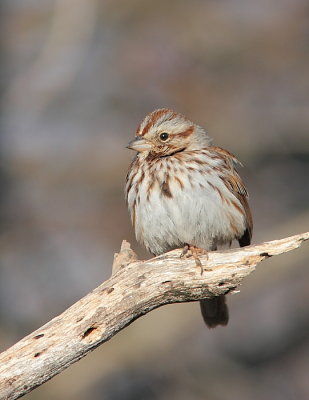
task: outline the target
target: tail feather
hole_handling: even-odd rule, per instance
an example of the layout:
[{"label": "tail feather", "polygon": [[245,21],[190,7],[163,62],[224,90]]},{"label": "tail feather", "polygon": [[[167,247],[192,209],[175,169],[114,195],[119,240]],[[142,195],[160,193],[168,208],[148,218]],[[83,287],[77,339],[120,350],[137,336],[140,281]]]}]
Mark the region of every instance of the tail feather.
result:
[{"label": "tail feather", "polygon": [[211,299],[200,300],[200,305],[201,311],[204,321],[209,328],[213,328],[219,325],[223,325],[223,326],[227,325],[229,318],[228,308],[226,303],[226,299],[224,295],[220,295]]},{"label": "tail feather", "polygon": [[[226,297],[223,295],[208,299],[200,301],[200,305],[201,311],[204,321],[209,328],[213,328],[219,325],[227,325],[229,317],[228,307],[226,303]],[[240,247],[250,245],[252,233],[252,220],[251,215],[249,209],[249,225],[240,238],[238,239]],[[215,246],[212,250],[216,250]]]}]

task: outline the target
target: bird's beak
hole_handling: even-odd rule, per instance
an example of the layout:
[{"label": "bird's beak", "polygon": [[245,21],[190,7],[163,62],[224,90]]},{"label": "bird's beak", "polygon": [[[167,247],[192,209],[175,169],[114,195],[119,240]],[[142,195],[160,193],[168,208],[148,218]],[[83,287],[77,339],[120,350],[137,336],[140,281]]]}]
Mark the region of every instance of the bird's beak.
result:
[{"label": "bird's beak", "polygon": [[148,151],[151,150],[151,144],[145,139],[143,137],[137,136],[136,138],[129,142],[129,143],[126,147],[126,148],[137,151],[138,152]]}]

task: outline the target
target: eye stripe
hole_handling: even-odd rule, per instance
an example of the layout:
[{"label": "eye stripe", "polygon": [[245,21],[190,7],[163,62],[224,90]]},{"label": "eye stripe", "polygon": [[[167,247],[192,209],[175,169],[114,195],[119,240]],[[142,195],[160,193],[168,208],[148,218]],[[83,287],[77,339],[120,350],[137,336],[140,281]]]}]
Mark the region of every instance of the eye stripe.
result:
[{"label": "eye stripe", "polygon": [[193,132],[194,130],[194,126],[189,127],[187,130],[186,130],[182,132],[175,134],[175,136],[183,138],[190,136]]}]

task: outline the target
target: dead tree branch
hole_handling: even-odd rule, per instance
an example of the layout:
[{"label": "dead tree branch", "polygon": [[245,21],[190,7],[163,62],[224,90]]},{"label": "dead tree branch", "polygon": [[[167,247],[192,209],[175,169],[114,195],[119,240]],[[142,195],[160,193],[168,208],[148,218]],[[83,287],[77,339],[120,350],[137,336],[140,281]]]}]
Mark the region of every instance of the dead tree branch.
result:
[{"label": "dead tree branch", "polygon": [[203,275],[192,258],[179,258],[181,250],[175,250],[158,257],[145,261],[138,261],[129,244],[124,241],[120,253],[115,255],[112,277],[58,316],[5,351],[0,356],[0,399],[14,399],[19,398],[50,379],[112,337],[118,332],[136,319],[154,309],[168,303],[195,301],[232,292],[240,285],[243,279],[253,271],[258,263],[266,258],[298,248],[302,242],[309,238],[309,232],[278,240],[222,252],[212,252],[200,257],[202,263],[205,269]]}]

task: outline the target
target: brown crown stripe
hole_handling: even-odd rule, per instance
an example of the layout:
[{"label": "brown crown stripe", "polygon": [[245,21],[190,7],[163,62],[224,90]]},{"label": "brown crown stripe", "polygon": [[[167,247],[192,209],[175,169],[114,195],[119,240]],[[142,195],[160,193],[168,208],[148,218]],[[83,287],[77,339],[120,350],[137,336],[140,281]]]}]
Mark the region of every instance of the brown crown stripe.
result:
[{"label": "brown crown stripe", "polygon": [[167,120],[171,120],[176,117],[177,117],[177,113],[171,110],[167,109],[158,109],[160,110],[156,110],[147,116],[148,121],[142,131],[143,132],[139,132],[142,124],[139,127],[137,131],[137,135],[142,136],[143,136],[150,130],[151,126],[155,125],[156,122],[165,114],[170,114],[167,119]]},{"label": "brown crown stripe", "polygon": [[149,130],[152,125],[152,123],[151,119],[150,119],[143,129],[141,133],[140,132],[140,136],[144,136]]},{"label": "brown crown stripe", "polygon": [[162,109],[164,110],[157,110],[151,113],[148,117],[148,121],[141,133],[141,136],[144,136],[149,130],[151,126],[155,124],[158,119],[162,117],[166,112],[166,110]]},{"label": "brown crown stripe", "polygon": [[137,128],[136,131],[136,136],[140,136],[139,132],[140,132],[141,127],[142,123],[140,123]]}]

